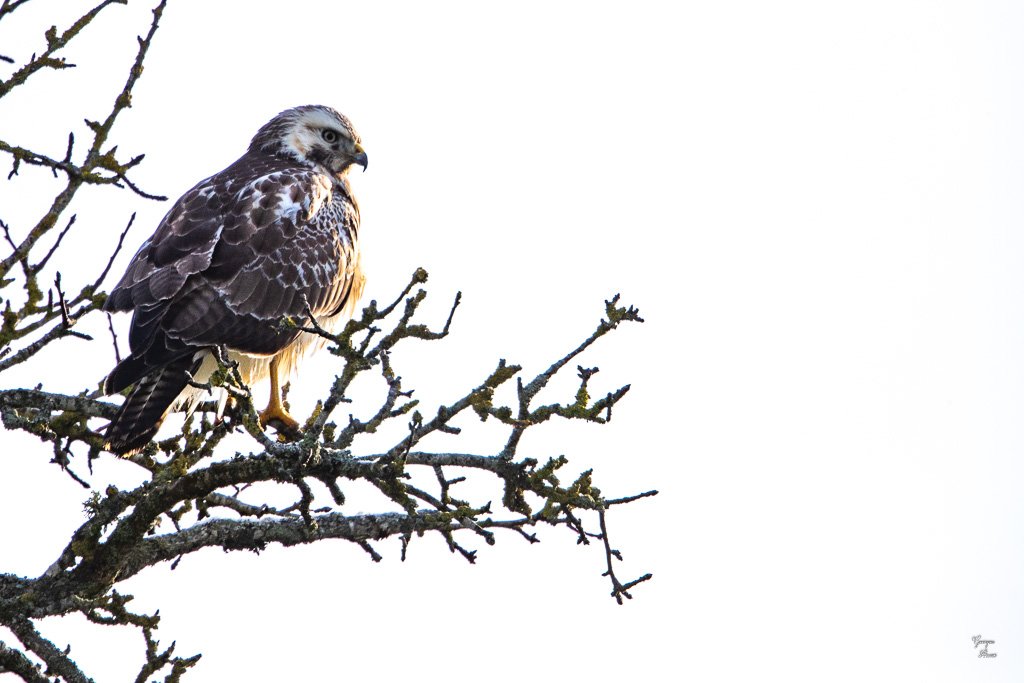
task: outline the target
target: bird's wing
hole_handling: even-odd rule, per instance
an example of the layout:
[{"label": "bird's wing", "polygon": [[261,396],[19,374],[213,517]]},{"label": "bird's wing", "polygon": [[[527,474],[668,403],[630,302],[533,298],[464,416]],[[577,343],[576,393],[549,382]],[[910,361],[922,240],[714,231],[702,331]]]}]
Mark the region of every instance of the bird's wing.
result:
[{"label": "bird's wing", "polygon": [[106,310],[136,310],[129,339],[135,361],[118,382],[111,373],[111,387],[129,384],[148,372],[201,347],[222,344],[240,351],[258,354],[274,354],[295,339],[295,332],[275,330],[279,318],[304,314],[304,297],[318,316],[341,308],[352,286],[358,258],[354,244],[359,221],[358,210],[347,189],[312,171],[276,160],[242,157],[236,164],[192,188],[172,208],[151,239],[142,246],[106,302]]}]

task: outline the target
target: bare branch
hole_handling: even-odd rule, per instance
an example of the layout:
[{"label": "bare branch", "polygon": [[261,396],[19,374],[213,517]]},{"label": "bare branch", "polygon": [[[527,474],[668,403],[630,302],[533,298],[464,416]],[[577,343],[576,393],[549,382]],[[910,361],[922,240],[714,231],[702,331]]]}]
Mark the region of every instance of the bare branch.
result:
[{"label": "bare branch", "polygon": [[[62,320],[42,337],[6,359],[0,362],[0,372],[25,361],[37,353],[50,343],[64,337],[71,336],[77,336],[84,339],[92,339],[87,335],[83,335],[71,330]],[[80,308],[74,315],[69,314],[69,320],[76,321],[88,310],[93,310],[92,306]]]},{"label": "bare branch", "polygon": [[86,121],[96,135],[94,141],[87,158],[86,165],[97,164],[101,158],[100,149],[105,142],[114,123],[122,110],[131,106],[131,92],[143,72],[143,62],[147,54],[153,38],[158,28],[159,22],[166,4],[167,0],[161,0],[157,7],[153,9],[153,19],[148,33],[145,38],[138,38],[139,49],[134,63],[130,69],[128,78],[122,92],[115,100],[114,106],[111,112],[102,124]]},{"label": "bare branch", "polygon": [[97,291],[105,279],[114,261],[122,248],[125,237],[132,226],[136,217],[136,212],[133,212],[125,228],[120,235],[116,246],[104,269],[91,287],[92,291]]},{"label": "bare branch", "polygon": [[74,224],[78,214],[73,214],[64,230],[59,234],[54,244],[49,251],[40,262],[35,265],[30,267],[33,272],[39,272],[45,265],[58,248],[60,245],[63,238]]},{"label": "bare branch", "polygon": [[111,334],[113,347],[115,355],[115,365],[120,364],[121,360],[121,357],[119,352],[117,336],[113,328],[112,317],[109,312],[106,315],[108,323],[108,328]]},{"label": "bare branch", "polygon": [[232,497],[217,493],[211,493],[206,496],[204,500],[208,507],[214,507],[219,506],[231,509],[243,516],[260,518],[265,515],[295,517],[298,517],[289,511],[283,511],[270,507],[265,504],[258,506],[247,504],[241,501],[236,497]]},{"label": "bare branch", "polygon": [[53,673],[61,676],[70,683],[94,683],[93,679],[85,675],[73,660],[69,658],[50,641],[40,635],[27,618],[0,612],[0,621],[12,631],[26,648],[42,659]]},{"label": "bare branch", "polygon": [[50,679],[42,674],[38,665],[32,663],[23,653],[8,646],[0,640],[0,673],[14,673],[29,683],[51,683]]},{"label": "bare branch", "polygon": [[[33,59],[14,74],[6,81],[0,82],[0,97],[2,97],[15,87],[24,84],[31,75],[44,68],[62,69],[75,66],[67,63],[63,58],[52,58],[53,53],[61,49],[87,25],[91,22],[102,9],[111,4],[126,4],[126,0],[105,0],[78,20],[58,37],[54,26],[46,32],[47,49],[41,54]],[[26,0],[18,2],[5,3],[0,9],[0,18],[14,10]]]},{"label": "bare branch", "polygon": [[117,413],[118,405],[97,401],[81,395],[77,396],[71,396],[50,393],[38,390],[20,389],[9,390],[0,390],[0,406],[12,408],[27,408],[38,409],[42,406],[52,409],[77,413],[86,416],[110,419]]},{"label": "bare branch", "polygon": [[632,600],[632,596],[628,591],[628,589],[639,583],[649,580],[653,575],[649,573],[635,580],[624,585],[617,579],[614,572],[612,560],[613,555],[621,561],[622,558],[618,551],[611,548],[606,525],[604,508],[598,510],[601,532],[601,536],[603,540],[606,553],[607,571],[602,575],[609,576],[614,588],[611,595],[615,599],[619,605],[623,604],[622,596]]},{"label": "bare branch", "polygon": [[644,498],[656,495],[660,492],[656,490],[652,490],[636,495],[605,501],[605,507],[620,504],[625,504]]},{"label": "bare branch", "polygon": [[608,320],[602,320],[594,333],[574,350],[556,362],[544,372],[535,377],[524,389],[525,395],[531,400],[562,367],[586,349],[598,339],[617,327],[620,322],[627,321],[645,322],[639,316],[639,312],[632,307],[628,309],[619,308],[615,307],[620,295],[616,294],[611,301],[605,301]]},{"label": "bare branch", "polygon": [[81,175],[81,169],[69,160],[58,161],[47,156],[16,145],[12,145],[0,140],[0,151],[11,154],[14,160],[12,168],[7,177],[8,180],[17,175],[22,163],[50,168],[56,177],[56,171],[61,170],[69,176],[76,176]]},{"label": "bare branch", "polygon": [[28,2],[30,0],[3,0],[2,4],[0,4],[0,19],[10,14],[20,6]]},{"label": "bare branch", "polygon": [[[145,192],[139,188],[129,179],[123,173],[117,174],[117,179],[124,183],[134,192],[141,197],[157,201],[167,201],[169,197],[162,195],[157,195]],[[138,159],[142,158],[141,154]]]}]

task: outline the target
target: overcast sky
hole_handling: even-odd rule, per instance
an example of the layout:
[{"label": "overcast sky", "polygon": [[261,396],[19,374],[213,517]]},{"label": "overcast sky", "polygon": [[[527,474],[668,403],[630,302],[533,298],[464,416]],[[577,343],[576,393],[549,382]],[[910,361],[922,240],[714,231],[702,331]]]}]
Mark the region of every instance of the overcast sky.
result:
[{"label": "overcast sky", "polygon": [[[545,530],[536,547],[509,533],[470,567],[435,538],[416,542],[403,565],[397,541],[379,544],[379,566],[351,543],[266,551],[260,557],[209,550],[125,583],[137,610],[162,610],[158,638],[204,658],[186,680],[512,680],[603,676],[645,680],[1014,681],[1024,678],[1024,504],[1023,421],[1024,183],[1024,8],[1012,2],[914,2],[516,3],[513,10],[479,3],[220,3],[179,0],[168,6],[132,103],[113,135],[122,156],[147,153],[133,179],[145,190],[174,197],[241,156],[257,128],[283,109],[310,102],[332,105],[352,119],[371,161],[353,182],[362,210],[367,299],[392,300],[418,265],[431,272],[425,318],[440,326],[457,290],[464,295],[450,338],[395,353],[396,370],[427,407],[463,394],[504,358],[536,374],[588,335],[617,291],[648,320],[606,337],[581,363],[600,367],[592,394],[633,384],[609,425],[550,425],[522,443],[521,456],[568,456],[570,476],[593,466],[595,482],[609,498],[657,488],[663,493],[608,516],[624,579],[654,572],[623,608],[609,598],[600,548],[578,548],[565,530]],[[88,141],[82,117],[102,118],[121,87],[154,3],[109,7],[66,54],[77,69],[43,74],[0,101],[0,139],[61,157],[69,130]],[[21,434],[0,433],[0,570],[36,576],[51,563],[79,523],[86,492],[47,461],[49,456]],[[139,217],[114,268],[118,276],[169,207],[110,188],[85,188],[60,265],[69,291],[95,276],[133,210]],[[137,671],[142,639],[132,631],[89,649],[82,644],[107,632],[70,617],[43,622],[44,632],[102,681],[128,679]],[[94,386],[113,364],[104,318],[82,324],[98,341],[69,340],[48,356],[47,389],[73,391]],[[35,0],[0,24],[0,52],[21,61],[42,50],[45,27],[67,27],[89,4]],[[0,216],[18,231],[35,223],[59,185],[28,168],[0,189]],[[338,370],[325,353],[296,378],[293,402],[304,417]],[[105,455],[88,478],[95,487],[138,483],[137,467]],[[467,416],[464,448],[495,452],[506,433]],[[978,659],[973,635],[993,640],[997,658]],[[544,394],[545,401],[573,399],[569,378]],[[38,377],[5,372],[3,386],[34,385]]]}]

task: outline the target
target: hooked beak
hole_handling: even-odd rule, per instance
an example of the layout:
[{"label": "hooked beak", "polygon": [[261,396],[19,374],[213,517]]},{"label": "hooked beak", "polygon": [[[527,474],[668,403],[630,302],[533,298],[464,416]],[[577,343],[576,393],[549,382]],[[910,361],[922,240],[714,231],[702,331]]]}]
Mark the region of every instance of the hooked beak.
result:
[{"label": "hooked beak", "polygon": [[368,163],[368,158],[362,147],[357,143],[355,146],[355,150],[356,154],[352,157],[353,161],[353,164],[357,164],[362,166],[365,173]]}]

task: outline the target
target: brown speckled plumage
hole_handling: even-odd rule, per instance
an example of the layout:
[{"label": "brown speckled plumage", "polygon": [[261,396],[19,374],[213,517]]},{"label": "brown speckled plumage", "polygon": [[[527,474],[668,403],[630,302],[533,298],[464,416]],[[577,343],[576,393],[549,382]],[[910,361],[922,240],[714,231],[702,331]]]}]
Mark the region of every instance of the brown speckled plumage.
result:
[{"label": "brown speckled plumage", "polygon": [[135,311],[129,336],[131,354],[111,372],[103,387],[108,394],[136,385],[107,430],[108,449],[120,454],[136,451],[149,442],[173,404],[193,399],[186,372],[196,373],[204,364],[212,368],[210,347],[224,345],[249,368],[247,382],[262,380],[270,358],[278,357],[286,371],[291,370],[306,349],[318,341],[305,333],[275,329],[283,316],[303,316],[305,296],[318,319],[329,328],[348,316],[360,294],[364,280],[359,265],[359,210],[346,177],[352,163],[367,164],[358,136],[346,118],[328,107],[310,106],[284,111],[259,130],[246,153],[228,168],[196,185],[176,202],[150,239],[143,244],[105,304],[106,311]]}]

